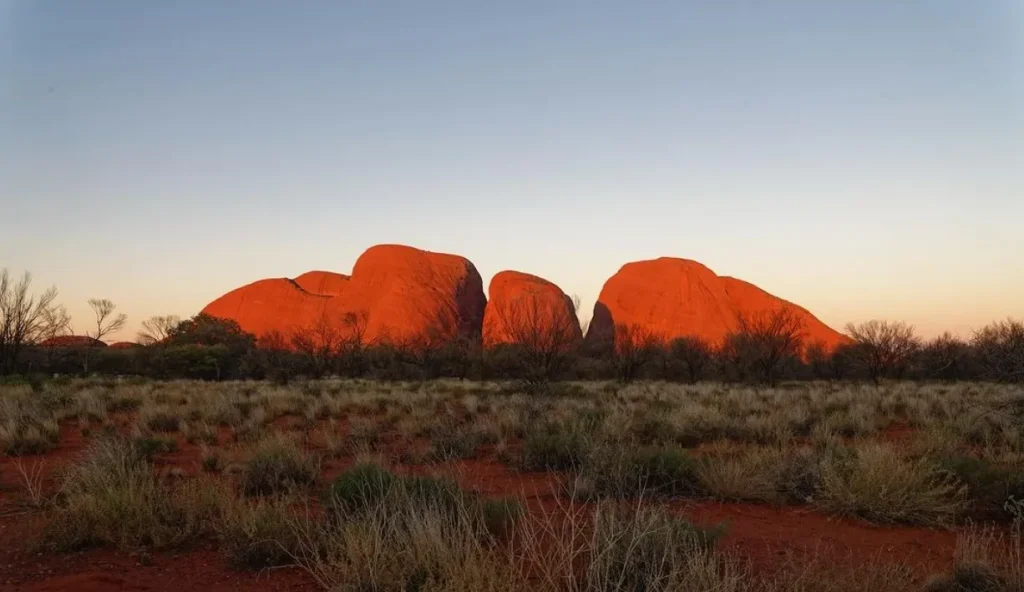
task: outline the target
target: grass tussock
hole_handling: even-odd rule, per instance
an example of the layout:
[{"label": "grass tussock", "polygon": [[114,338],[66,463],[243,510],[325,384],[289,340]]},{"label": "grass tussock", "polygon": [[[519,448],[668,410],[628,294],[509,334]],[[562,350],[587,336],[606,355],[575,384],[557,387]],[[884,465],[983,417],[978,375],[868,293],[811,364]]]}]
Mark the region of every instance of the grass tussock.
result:
[{"label": "grass tussock", "polygon": [[966,488],[951,475],[927,459],[905,459],[890,447],[872,443],[852,449],[842,449],[829,454],[821,461],[819,481],[814,503],[827,511],[841,515],[858,517],[881,523],[939,525],[950,525],[966,509]]},{"label": "grass tussock", "polygon": [[293,441],[283,436],[276,436],[261,441],[252,448],[250,455],[244,466],[241,487],[244,494],[248,496],[268,495],[287,492],[314,484],[319,472],[319,460],[307,454]]},{"label": "grass tussock", "polygon": [[110,544],[120,549],[154,548],[159,549],[179,546],[211,532],[225,494],[223,486],[212,481],[191,481],[178,484],[166,483],[157,478],[143,455],[131,442],[120,439],[103,439],[92,444],[82,461],[66,469],[60,476],[60,489],[55,506],[48,514],[42,534],[42,546],[53,550],[66,551]]}]

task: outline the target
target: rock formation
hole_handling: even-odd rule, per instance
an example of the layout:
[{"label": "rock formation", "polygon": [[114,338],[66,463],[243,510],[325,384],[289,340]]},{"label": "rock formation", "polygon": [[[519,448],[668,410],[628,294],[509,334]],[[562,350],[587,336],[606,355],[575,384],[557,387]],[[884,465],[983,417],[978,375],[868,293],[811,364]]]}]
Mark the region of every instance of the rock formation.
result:
[{"label": "rock formation", "polygon": [[258,337],[276,330],[288,339],[300,331],[311,330],[318,326],[334,327],[342,333],[358,325],[365,342],[407,343],[448,338],[461,334],[475,338],[479,337],[485,302],[480,275],[471,262],[460,256],[430,252],[400,245],[378,245],[368,249],[356,261],[351,276],[321,271],[308,272],[294,279],[273,279],[261,280],[229,292],[203,308],[204,314],[236,320],[243,330]]},{"label": "rock formation", "polygon": [[557,339],[567,346],[582,339],[582,334],[572,301],[557,285],[538,277],[517,271],[501,271],[492,278],[488,291],[488,300],[483,321],[483,343],[485,347],[491,347],[499,344],[521,342],[531,339]]},{"label": "rock formation", "polygon": [[720,345],[728,334],[737,329],[740,315],[748,317],[784,307],[793,308],[804,323],[804,344],[821,341],[829,351],[848,341],[846,337],[825,325],[805,309],[768,293],[753,285],[734,278],[718,276],[707,267],[695,261],[665,257],[659,259],[627,263],[605,283],[596,304],[587,339],[590,343],[610,343],[616,326],[636,327],[656,338],[667,341],[681,336],[696,336],[715,346]]},{"label": "rock formation", "polygon": [[108,346],[112,349],[133,349],[143,347],[141,344],[135,342],[123,341],[115,342]]},{"label": "rock formation", "polygon": [[49,338],[40,342],[38,346],[45,347],[66,347],[70,348],[89,347],[107,347],[106,343],[88,336],[80,335],[66,335]]}]

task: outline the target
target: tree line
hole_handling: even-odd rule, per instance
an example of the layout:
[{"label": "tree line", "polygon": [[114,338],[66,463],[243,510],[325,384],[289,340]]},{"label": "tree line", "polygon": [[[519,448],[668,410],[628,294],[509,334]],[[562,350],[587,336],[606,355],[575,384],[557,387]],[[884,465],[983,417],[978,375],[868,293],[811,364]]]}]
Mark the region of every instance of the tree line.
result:
[{"label": "tree line", "polygon": [[808,340],[801,317],[791,308],[783,307],[741,317],[735,329],[716,345],[693,336],[666,340],[638,326],[616,325],[606,339],[582,339],[576,316],[527,298],[503,305],[497,316],[508,342],[484,348],[478,335],[469,334],[459,325],[454,311],[435,311],[423,334],[412,340],[368,339],[366,313],[348,313],[336,319],[325,316],[289,335],[274,332],[258,336],[244,332],[236,322],[200,314],[188,319],[160,315],[144,321],[135,347],[101,347],[100,340],[123,328],[127,320],[108,299],[88,300],[94,317],[76,338],[68,313],[57,302],[57,291],[52,288],[33,295],[29,274],[15,280],[4,270],[0,271],[0,375],[132,375],[163,379],[268,379],[283,382],[299,378],[337,376],[386,380],[416,380],[442,378],[514,380],[537,392],[560,380],[611,379],[627,382],[644,378],[694,383],[715,380],[774,385],[783,380],[817,379],[878,381],[887,379],[1024,381],[1024,323],[1012,319],[992,323],[965,340],[947,333],[927,342],[916,335],[912,326],[902,322],[872,321],[846,326],[850,341],[833,348]]}]

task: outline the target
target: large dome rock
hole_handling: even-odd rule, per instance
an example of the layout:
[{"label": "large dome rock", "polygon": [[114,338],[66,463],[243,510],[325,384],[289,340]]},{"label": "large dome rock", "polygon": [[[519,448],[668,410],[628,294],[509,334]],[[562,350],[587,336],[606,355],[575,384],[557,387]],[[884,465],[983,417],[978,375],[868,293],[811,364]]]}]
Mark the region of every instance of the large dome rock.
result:
[{"label": "large dome rock", "polygon": [[461,256],[431,252],[401,245],[378,245],[367,250],[356,261],[351,276],[325,271],[308,272],[293,279],[271,279],[261,280],[229,292],[206,306],[203,312],[212,316],[235,320],[243,330],[259,337],[272,332],[280,332],[287,340],[299,332],[322,326],[334,327],[339,333],[352,329],[351,320],[356,319],[364,340],[370,342],[413,343],[426,339],[449,338],[458,335],[479,337],[485,303],[480,275],[471,262]]},{"label": "large dome rock", "polygon": [[588,343],[607,344],[613,341],[616,327],[636,328],[654,338],[665,342],[684,336],[697,337],[716,347],[723,343],[727,335],[738,329],[740,316],[747,318],[782,307],[792,308],[804,323],[805,344],[820,340],[829,351],[849,339],[828,327],[805,309],[768,293],[749,283],[733,278],[719,276],[702,264],[688,259],[663,257],[658,259],[627,263],[604,284],[596,304],[587,337]]},{"label": "large dome rock", "polygon": [[567,347],[582,340],[582,334],[572,300],[557,285],[536,276],[516,271],[501,271],[493,277],[488,288],[488,300],[483,322],[483,346],[492,347],[500,344],[549,339],[556,339]]}]

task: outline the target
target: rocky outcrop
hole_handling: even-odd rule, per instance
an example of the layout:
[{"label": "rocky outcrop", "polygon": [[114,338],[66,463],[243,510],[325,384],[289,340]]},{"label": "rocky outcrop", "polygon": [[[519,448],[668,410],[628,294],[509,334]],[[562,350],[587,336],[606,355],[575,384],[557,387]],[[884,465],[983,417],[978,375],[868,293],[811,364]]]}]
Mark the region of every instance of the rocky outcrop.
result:
[{"label": "rocky outcrop", "polygon": [[38,346],[45,347],[66,347],[70,348],[91,347],[107,347],[106,343],[88,336],[78,335],[66,335],[49,338],[40,342]]},{"label": "rocky outcrop", "polygon": [[534,340],[556,339],[568,346],[583,339],[572,301],[557,285],[539,277],[516,271],[502,271],[495,275],[490,282],[482,332],[484,347],[491,347],[505,343],[512,343]]},{"label": "rocky outcrop", "polygon": [[108,346],[112,349],[133,349],[143,347],[141,344],[135,342],[123,341],[115,342]]},{"label": "rocky outcrop", "polygon": [[587,339],[593,344],[612,343],[616,326],[635,327],[657,339],[667,341],[684,336],[699,337],[714,346],[720,345],[727,335],[738,328],[740,315],[748,317],[783,307],[792,308],[804,322],[804,343],[821,341],[829,351],[849,339],[828,327],[805,309],[768,293],[749,283],[732,278],[718,276],[706,266],[692,260],[664,257],[659,259],[627,263],[605,283],[595,307]]},{"label": "rocky outcrop", "polygon": [[479,338],[485,303],[480,275],[471,262],[460,256],[430,252],[401,245],[378,245],[367,250],[356,261],[351,276],[321,271],[308,272],[294,279],[273,279],[261,280],[229,292],[205,307],[203,312],[212,316],[236,320],[244,331],[260,336],[275,331],[288,338],[296,333],[325,324],[341,332],[358,329],[366,342],[411,343],[463,335]]}]

